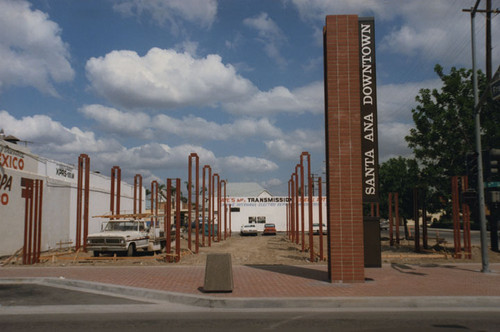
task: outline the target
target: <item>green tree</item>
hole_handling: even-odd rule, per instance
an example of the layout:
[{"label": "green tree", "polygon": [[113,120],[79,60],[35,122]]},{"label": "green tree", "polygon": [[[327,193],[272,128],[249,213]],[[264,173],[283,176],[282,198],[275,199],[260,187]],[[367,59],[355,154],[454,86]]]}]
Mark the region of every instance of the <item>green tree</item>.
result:
[{"label": "green tree", "polygon": [[[442,197],[441,202],[445,203],[449,200],[451,188],[450,177],[465,174],[466,156],[467,152],[474,151],[474,102],[471,70],[451,68],[450,73],[445,75],[441,66],[437,64],[434,69],[444,85],[439,89],[421,89],[416,99],[418,105],[412,112],[415,126],[405,138],[413,152],[421,168],[420,178],[422,182],[429,185],[432,190],[434,197]],[[482,143],[484,148],[491,147],[500,147],[500,111],[497,103],[490,101],[483,109],[481,114],[482,134]],[[479,95],[484,91],[485,83],[485,75],[478,71]]]},{"label": "green tree", "polygon": [[[158,193],[159,195],[158,200],[161,202],[166,200],[166,185],[162,184],[161,183],[158,187]],[[146,196],[150,196],[151,194],[151,190],[147,188],[146,189]]]},{"label": "green tree", "polygon": [[393,192],[397,192],[399,196],[399,200],[400,216],[406,219],[413,218],[413,188],[417,187],[422,184],[419,181],[419,168],[416,160],[400,157],[392,158],[381,164],[379,171],[381,204],[380,208],[383,217],[388,217],[388,193]]}]

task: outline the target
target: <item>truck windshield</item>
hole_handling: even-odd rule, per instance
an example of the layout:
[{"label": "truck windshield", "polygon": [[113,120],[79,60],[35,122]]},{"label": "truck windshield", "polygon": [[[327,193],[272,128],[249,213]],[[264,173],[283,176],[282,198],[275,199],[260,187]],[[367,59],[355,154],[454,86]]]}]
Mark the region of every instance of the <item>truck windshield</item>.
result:
[{"label": "truck windshield", "polygon": [[[119,222],[108,222],[105,229],[107,231],[121,231],[138,230],[139,223],[138,222],[126,221],[121,221]],[[144,225],[142,228],[143,229]]]}]

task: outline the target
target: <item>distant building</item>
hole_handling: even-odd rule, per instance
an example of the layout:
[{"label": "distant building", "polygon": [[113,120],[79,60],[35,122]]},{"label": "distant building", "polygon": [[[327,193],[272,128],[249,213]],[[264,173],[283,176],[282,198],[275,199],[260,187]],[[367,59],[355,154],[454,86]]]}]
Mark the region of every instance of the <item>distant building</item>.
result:
[{"label": "distant building", "polygon": [[[265,223],[275,223],[278,231],[285,231],[287,227],[287,208],[289,200],[288,196],[274,196],[265,189],[256,183],[235,183],[227,182],[226,204],[231,204],[231,223],[233,232],[238,232],[243,224],[255,223],[261,232]],[[313,223],[319,222],[319,196],[313,197]],[[305,229],[308,230],[309,216],[309,207],[308,196],[305,197],[304,211]],[[326,225],[326,197],[322,198],[323,221]],[[299,206],[299,214],[301,214],[301,206]]]}]

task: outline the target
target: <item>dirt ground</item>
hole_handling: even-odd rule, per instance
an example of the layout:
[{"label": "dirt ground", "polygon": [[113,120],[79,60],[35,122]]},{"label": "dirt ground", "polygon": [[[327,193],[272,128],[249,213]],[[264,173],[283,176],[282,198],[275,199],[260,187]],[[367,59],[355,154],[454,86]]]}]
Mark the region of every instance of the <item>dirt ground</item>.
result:
[{"label": "dirt ground", "polygon": [[237,234],[233,234],[233,236],[219,243],[212,243],[212,247],[201,247],[198,255],[187,255],[182,258],[180,263],[190,265],[204,265],[206,260],[206,255],[210,253],[231,253],[231,260],[234,265],[254,264],[275,265],[290,265],[307,264],[309,256],[308,252],[301,252],[301,247],[288,240],[284,234],[273,236],[264,236],[260,235],[254,236],[241,236]]},{"label": "dirt ground", "polygon": [[[327,236],[323,236],[324,261],[319,259],[319,235],[314,235],[315,261],[311,263],[308,248],[308,238],[306,234],[305,249],[303,252],[301,244],[292,243],[285,234],[279,234],[275,236],[241,236],[234,232],[232,236],[221,242],[213,242],[209,248],[207,239],[204,247],[200,244],[199,254],[194,254],[195,247],[193,234],[192,250],[188,250],[187,239],[181,239],[181,258],[179,262],[172,264],[185,265],[205,265],[207,253],[231,253],[232,265],[251,265],[255,264],[268,265],[289,265],[326,264],[327,250]],[[472,259],[453,257],[453,248],[450,244],[442,243],[438,245],[435,241],[429,241],[429,248],[418,253],[414,252],[414,243],[410,240],[403,240],[398,247],[391,247],[386,239],[382,239],[381,245],[382,251],[382,263],[436,264],[467,262],[481,263],[481,251],[479,247],[472,247]],[[101,265],[158,265],[171,264],[165,261],[167,257],[164,252],[156,255],[140,253],[135,257],[119,257],[113,256],[94,258],[91,253],[77,252],[70,248],[50,252],[42,253],[41,260],[36,266]],[[1,265],[9,266],[22,264],[22,260],[19,256],[13,257],[3,257],[0,261]],[[500,262],[500,253],[489,251],[489,262],[494,263]],[[188,236],[184,233],[183,238]]]}]

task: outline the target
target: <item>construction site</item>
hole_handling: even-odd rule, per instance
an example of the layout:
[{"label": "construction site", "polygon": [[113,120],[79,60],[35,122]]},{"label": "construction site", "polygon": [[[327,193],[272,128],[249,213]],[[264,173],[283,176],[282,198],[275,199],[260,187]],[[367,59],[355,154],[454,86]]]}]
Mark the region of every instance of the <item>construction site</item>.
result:
[{"label": "construction site", "polygon": [[[217,181],[218,174],[211,174],[210,166],[206,165],[200,173],[198,156],[194,153],[188,157],[188,181],[193,189],[186,200],[176,188],[180,188],[180,179],[167,179],[165,197],[160,193],[158,182],[152,181],[148,201],[141,175],[135,175],[133,186],[121,181],[121,169],[117,166],[112,168],[110,177],[90,171],[90,157],[81,155],[76,166],[53,161],[33,154],[26,148],[7,139],[1,141],[2,170],[1,191],[2,212],[0,257],[3,266],[12,265],[157,265],[173,263],[186,265],[204,265],[208,253],[230,253],[235,264],[326,264],[326,252],[327,242],[326,229],[313,236],[309,234],[309,215],[301,211],[309,211],[308,196],[301,205],[301,200],[295,192],[286,197],[275,197],[257,184],[238,184],[232,187],[223,181]],[[397,224],[393,227],[397,233],[387,232],[381,234],[381,259],[385,262],[431,262],[463,260],[455,252],[456,244],[444,240],[438,235],[430,238],[425,250],[416,253],[414,235],[411,240],[399,239]],[[118,249],[100,239],[98,235],[106,233],[105,225],[118,223],[131,228],[138,238],[143,238],[143,242]],[[267,222],[274,222],[278,230],[277,236],[243,237],[239,233],[241,225],[254,222],[260,228]],[[316,222],[325,211],[324,197],[313,196],[313,218]],[[481,261],[478,246],[472,245],[469,262]],[[498,253],[492,251],[489,256],[492,262],[500,262]],[[165,215],[171,215],[169,227],[165,227]]]},{"label": "construction site", "polygon": [[[34,154],[26,147],[19,145],[16,137],[6,137],[0,141],[2,179],[0,188],[2,216],[0,246],[0,254],[3,264],[40,264],[67,261],[74,263],[82,261],[143,261],[180,262],[184,256],[198,253],[201,248],[208,248],[227,240],[238,233],[242,225],[254,223],[260,233],[266,223],[273,223],[280,234],[287,233],[301,252],[305,252],[306,241],[304,235],[310,229],[313,218],[320,221],[323,227],[322,215],[326,214],[326,198],[322,196],[302,197],[298,194],[284,197],[274,196],[256,183],[228,184],[207,165],[200,167],[199,158],[194,152],[188,158],[187,164],[189,188],[186,199],[181,192],[181,179],[167,179],[166,185],[152,180],[150,190],[146,190],[141,174],[134,175],[134,185],[123,182],[119,165],[111,169],[111,178],[91,170],[91,158],[85,154],[80,154],[76,166],[48,159]],[[323,261],[325,257],[323,243],[324,228],[321,232],[321,241],[316,240],[318,247],[311,261]],[[314,218],[303,212],[314,208]],[[299,206],[302,213],[302,220],[299,226]],[[263,257],[275,257],[266,253]]]}]

